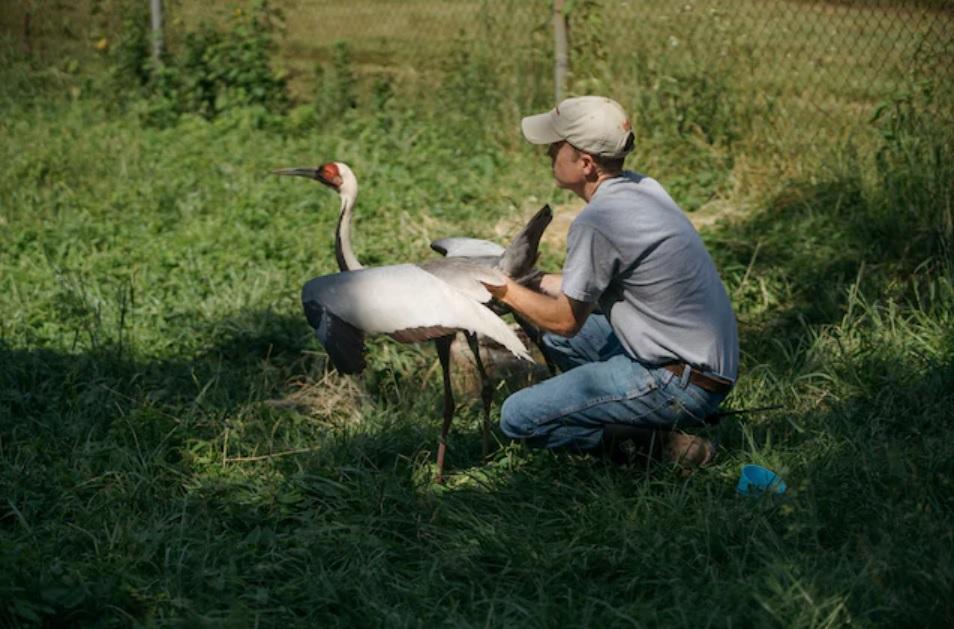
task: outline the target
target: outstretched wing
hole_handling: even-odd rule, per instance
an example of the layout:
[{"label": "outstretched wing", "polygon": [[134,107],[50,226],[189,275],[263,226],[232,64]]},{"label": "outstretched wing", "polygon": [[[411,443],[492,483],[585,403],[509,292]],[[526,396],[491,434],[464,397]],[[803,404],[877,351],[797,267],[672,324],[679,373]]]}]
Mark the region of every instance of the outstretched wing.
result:
[{"label": "outstretched wing", "polygon": [[533,273],[538,256],[539,243],[543,233],[554,217],[548,203],[536,212],[506,248],[489,241],[465,237],[455,238],[445,238],[431,242],[431,248],[449,258],[467,259],[471,263],[497,268],[510,277],[520,280]]},{"label": "outstretched wing", "polygon": [[[358,330],[373,334],[384,333],[403,341],[420,341],[444,335],[456,330],[465,330],[486,335],[500,343],[518,357],[531,360],[524,345],[505,322],[480,302],[490,300],[490,294],[480,285],[480,281],[494,282],[500,276],[491,269],[463,265],[452,274],[461,286],[471,286],[474,290],[462,291],[435,275],[415,265],[402,264],[327,275],[311,279],[303,288],[302,299],[306,312],[321,310]],[[351,340],[349,348],[360,351]]]},{"label": "outstretched wing", "polygon": [[448,237],[431,242],[431,248],[447,257],[463,257],[474,258],[491,257],[496,258],[504,254],[505,249],[500,245],[490,241],[466,237]]},{"label": "outstretched wing", "polygon": [[496,258],[489,264],[484,263],[484,258],[436,258],[421,263],[417,266],[468,297],[481,303],[488,303],[492,297],[483,284],[502,285],[507,279],[495,268]]}]

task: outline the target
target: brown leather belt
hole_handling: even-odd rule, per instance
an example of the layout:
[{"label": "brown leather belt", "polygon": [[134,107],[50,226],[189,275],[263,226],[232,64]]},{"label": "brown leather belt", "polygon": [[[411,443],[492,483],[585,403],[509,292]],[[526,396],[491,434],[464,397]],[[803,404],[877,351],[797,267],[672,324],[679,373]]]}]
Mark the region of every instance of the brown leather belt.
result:
[{"label": "brown leather belt", "polygon": [[685,368],[690,369],[689,382],[707,391],[714,393],[720,393],[727,392],[732,388],[734,383],[720,378],[706,375],[684,363],[670,363],[661,366],[678,377],[682,377]]}]

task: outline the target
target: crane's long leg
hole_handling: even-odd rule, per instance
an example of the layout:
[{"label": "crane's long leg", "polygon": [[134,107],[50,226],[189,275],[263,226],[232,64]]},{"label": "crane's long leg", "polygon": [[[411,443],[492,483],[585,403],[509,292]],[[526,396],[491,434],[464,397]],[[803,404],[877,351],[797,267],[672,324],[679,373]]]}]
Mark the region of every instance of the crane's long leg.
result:
[{"label": "crane's long leg", "polygon": [[545,360],[550,376],[556,375],[556,367],[548,355],[542,340],[543,336],[541,332],[538,328],[515,312],[511,311],[514,319],[531,340],[539,349]]},{"label": "crane's long leg", "polygon": [[490,445],[490,408],[492,400],[493,389],[481,360],[478,339],[476,333],[465,332],[466,339],[473,354],[475,359],[476,368],[481,382],[481,398],[483,406],[483,421],[482,434],[483,456],[485,458],[489,455]]},{"label": "crane's long leg", "polygon": [[454,336],[450,335],[434,339],[442,369],[444,393],[443,410],[443,423],[439,442],[437,458],[437,469],[434,482],[443,483],[443,469],[448,431],[455,411],[455,406],[450,377],[450,349]]}]

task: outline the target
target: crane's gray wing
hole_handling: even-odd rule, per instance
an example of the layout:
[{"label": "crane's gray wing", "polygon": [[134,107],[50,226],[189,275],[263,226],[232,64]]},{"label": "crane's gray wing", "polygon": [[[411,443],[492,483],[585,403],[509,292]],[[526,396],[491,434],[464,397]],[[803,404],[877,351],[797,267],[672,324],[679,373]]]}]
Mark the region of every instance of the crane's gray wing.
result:
[{"label": "crane's gray wing", "polygon": [[463,258],[437,258],[415,265],[473,299],[482,303],[487,303],[493,298],[483,285],[485,283],[492,285],[502,285],[505,281],[503,275],[495,269],[495,264],[484,264],[483,259]]},{"label": "crane's gray wing", "polygon": [[447,257],[488,258],[499,258],[505,251],[501,245],[490,241],[466,237],[450,237],[432,241],[430,245],[432,249]]},{"label": "crane's gray wing", "polygon": [[532,272],[538,257],[539,243],[543,233],[553,218],[552,211],[549,205],[545,205],[531,218],[521,231],[517,234],[501,256],[498,268],[507,275],[516,279],[522,278]]},{"label": "crane's gray wing", "polygon": [[[466,293],[416,265],[402,264],[333,274],[312,279],[303,287],[302,298],[306,311],[319,309],[357,330],[372,334],[388,334],[401,341],[419,341],[442,336],[457,330],[466,330],[491,337],[519,357],[531,360],[524,345],[505,322],[483,305],[482,301],[489,301],[490,295],[479,282],[497,283],[500,273],[481,267],[471,267],[465,279],[457,278],[458,284],[468,286]],[[345,350],[356,349],[352,339],[343,343]],[[336,332],[332,318],[331,332]]]}]

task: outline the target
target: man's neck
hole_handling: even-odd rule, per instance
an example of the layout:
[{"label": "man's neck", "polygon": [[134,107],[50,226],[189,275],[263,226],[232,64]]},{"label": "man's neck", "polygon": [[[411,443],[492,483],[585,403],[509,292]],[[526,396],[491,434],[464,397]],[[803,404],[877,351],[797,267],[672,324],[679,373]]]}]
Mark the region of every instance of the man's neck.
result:
[{"label": "man's neck", "polygon": [[593,180],[584,182],[581,190],[576,193],[588,203],[589,203],[602,183],[607,180],[617,177],[620,173],[607,174],[605,173],[601,173]]}]

